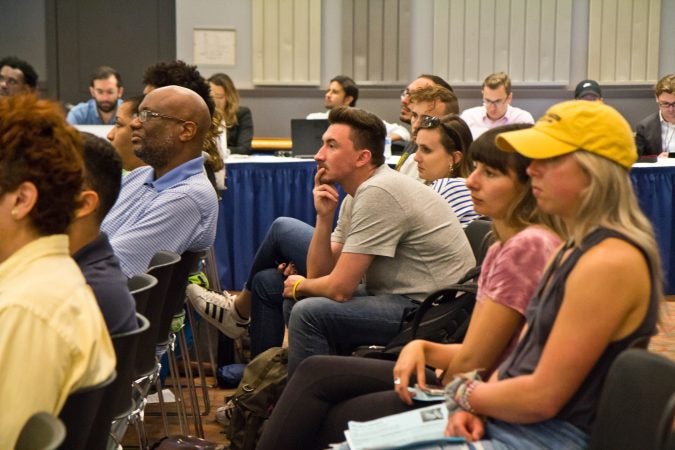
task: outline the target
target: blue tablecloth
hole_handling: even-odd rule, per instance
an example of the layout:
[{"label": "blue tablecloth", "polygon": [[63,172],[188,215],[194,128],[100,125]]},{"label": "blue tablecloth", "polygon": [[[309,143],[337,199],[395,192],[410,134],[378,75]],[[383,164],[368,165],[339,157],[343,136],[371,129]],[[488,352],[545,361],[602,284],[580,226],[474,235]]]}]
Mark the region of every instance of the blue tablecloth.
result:
[{"label": "blue tablecloth", "polygon": [[293,217],[312,225],[316,224],[312,198],[313,180],[316,170],[316,164],[313,160],[286,162],[238,162],[227,165],[227,188],[221,201],[215,248],[222,289],[240,290],[246,280],[255,252],[262,241],[270,225],[277,217],[284,216]]},{"label": "blue tablecloth", "polygon": [[[315,162],[311,161],[279,162],[238,162],[227,166],[227,189],[222,199],[215,247],[222,288],[240,290],[244,284],[256,250],[273,220],[280,216],[293,217],[314,225],[315,215],[312,199],[313,178],[316,168]],[[631,171],[631,176],[641,207],[654,226],[661,255],[665,280],[665,291],[669,294],[675,294],[675,201],[675,165],[666,166],[660,164],[638,164]]]},{"label": "blue tablecloth", "polygon": [[661,257],[665,283],[664,290],[667,294],[675,294],[675,188],[675,165],[665,166],[661,163],[658,164],[639,164],[633,167],[630,174],[641,208],[653,224]]}]

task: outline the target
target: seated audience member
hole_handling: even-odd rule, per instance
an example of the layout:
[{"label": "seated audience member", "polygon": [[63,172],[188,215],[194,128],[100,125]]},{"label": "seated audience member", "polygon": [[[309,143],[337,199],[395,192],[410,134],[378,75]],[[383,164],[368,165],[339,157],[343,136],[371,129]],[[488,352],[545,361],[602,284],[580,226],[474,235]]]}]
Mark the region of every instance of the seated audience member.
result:
[{"label": "seated audience member", "polygon": [[[451,86],[442,78],[435,75],[423,74],[411,82],[401,93],[401,99],[400,120],[405,123],[411,124],[413,128],[411,105],[411,94],[423,88],[434,87],[444,88],[454,96],[454,100],[447,100],[445,111],[429,114],[432,115],[459,114],[459,106],[457,98]],[[417,168],[414,158],[409,157],[416,152],[415,136],[413,131],[411,140],[407,142],[396,166],[396,170],[419,180]]]},{"label": "seated audience member", "polygon": [[675,74],[670,74],[665,76],[658,81],[655,87],[656,102],[659,110],[643,119],[636,127],[635,139],[639,155],[658,155],[662,157],[668,156],[668,153],[675,153]]},{"label": "seated audience member", "polygon": [[467,124],[472,131],[474,139],[487,130],[497,126],[515,123],[534,123],[533,117],[529,112],[511,105],[513,95],[511,89],[511,81],[508,75],[503,72],[499,72],[490,75],[485,78],[481,90],[483,98],[483,106],[474,107],[464,110],[461,115],[462,118]]},{"label": "seated audience member", "polygon": [[187,250],[194,251],[204,250],[211,246],[215,238],[218,204],[215,191],[204,173],[203,142],[211,122],[207,106],[201,97],[189,89],[177,86],[169,86],[153,90],[145,96],[139,107],[139,113],[130,124],[134,137],[132,142],[134,153],[148,165],[135,170],[124,177],[118,200],[103,221],[101,228],[108,236],[125,275],[129,277],[145,271],[153,255],[160,250],[166,250],[181,254]]},{"label": "seated audience member", "polygon": [[131,141],[132,135],[131,123],[134,119],[138,112],[138,108],[145,95],[140,95],[129,98],[123,101],[117,109],[114,125],[109,132],[107,136],[108,140],[110,141],[120,157],[122,162],[122,170],[124,175],[139,167],[148,165],[135,155]]},{"label": "seated audience member", "polygon": [[[301,364],[276,407],[258,448],[325,448],[328,443],[342,440],[347,420],[369,420],[426,405],[420,402],[413,403],[408,387],[414,379],[423,387],[449,382],[455,374],[478,368],[485,368],[491,372],[513,350],[525,321],[525,311],[548,261],[560,244],[560,238],[553,230],[561,231],[560,222],[551,216],[538,212],[526,170],[530,160],[517,154],[500,152],[495,146],[494,139],[499,132],[528,128],[528,124],[515,124],[495,128],[485,133],[471,145],[470,154],[477,167],[467,181],[476,202],[477,211],[491,218],[496,241],[488,250],[478,282],[477,301],[464,342],[460,344],[440,344],[416,339],[404,347],[396,363],[366,358],[342,357],[311,357]],[[442,379],[437,380],[434,371],[424,369],[428,365],[443,371]],[[295,433],[283,433],[282,429],[293,429]],[[395,382],[392,391],[392,370]],[[322,430],[317,436],[314,430]]]},{"label": "seated audience member", "polygon": [[420,122],[423,116],[431,116],[438,117],[450,114],[455,114],[453,111],[457,110],[457,99],[453,92],[439,86],[427,86],[412,91],[407,97],[407,108],[410,112],[410,121],[413,140],[413,146],[407,145],[403,154],[397,164],[397,170],[419,181],[425,182],[425,179],[420,176],[415,158],[409,156],[415,154],[417,149],[416,138]]},{"label": "seated audience member", "polygon": [[74,106],[69,112],[67,116],[68,122],[72,124],[87,125],[91,125],[114,124],[116,113],[118,107],[121,103],[121,98],[124,90],[121,78],[118,72],[111,67],[106,66],[102,66],[97,68],[91,76],[89,90],[92,98],[85,102],[82,102]]},{"label": "seated audience member", "polygon": [[202,149],[206,154],[204,166],[208,177],[215,188],[220,191],[225,190],[225,172],[223,160],[218,149],[218,142],[220,134],[221,119],[216,110],[215,102],[211,96],[209,84],[201,75],[196,66],[187,64],[179,60],[164,62],[159,62],[147,68],[143,76],[144,89],[143,93],[146,94],[157,88],[172,85],[179,86],[195,91],[204,101],[208,108],[211,120],[211,124],[205,135]]},{"label": "seated audience member", "polygon": [[33,95],[16,95],[0,99],[0,208],[2,212],[0,252],[0,401],[4,406],[0,412],[0,449],[13,449],[22,427],[33,414],[42,411],[58,416],[69,394],[78,389],[95,385],[107,379],[115,369],[115,354],[105,323],[92,292],[74,261],[70,258],[66,230],[77,210],[82,183],[82,141],[79,133],[67,124],[59,104],[45,100],[39,100]]},{"label": "seated audience member", "polygon": [[121,271],[119,261],[114,254],[106,234],[100,232],[100,223],[118,198],[121,181],[121,160],[110,143],[89,133],[82,133],[84,141],[84,182],[80,200],[81,204],[68,230],[70,242],[70,252],[82,271],[86,281],[93,290],[109,331],[110,335],[137,329],[135,302],[127,287],[127,278]]},{"label": "seated audience member", "polygon": [[601,88],[598,83],[594,80],[583,80],[577,84],[574,95],[574,99],[578,100],[597,101],[603,102],[602,92]]},{"label": "seated audience member", "polygon": [[[640,211],[628,174],[637,154],[629,125],[617,111],[599,102],[569,101],[552,106],[533,128],[497,134],[496,145],[508,153],[515,151],[532,160],[527,169],[539,211],[560,217],[570,237],[544,272],[525,313],[527,328],[512,352],[486,382],[481,381],[476,371],[446,377],[446,401],[451,414],[445,435],[463,437],[480,448],[551,448],[582,449],[587,447],[603,382],[615,357],[637,340],[654,335],[661,296],[661,284],[658,252],[649,222]],[[317,406],[311,420],[301,422],[299,407],[306,412],[310,404],[297,399],[299,394],[308,385],[306,376],[321,363],[316,366],[309,360],[298,368],[277,405],[258,448],[271,448],[266,443],[275,442],[276,449],[286,447],[281,439],[292,439],[281,429],[308,434],[321,430],[324,424],[314,422],[316,416],[325,417],[324,406]],[[395,388],[401,393],[405,374],[422,375],[424,364],[410,364],[393,374]],[[469,179],[469,184],[475,189],[478,177],[487,166],[479,166]],[[517,267],[511,270],[522,277],[527,271]],[[515,276],[501,287],[507,291]],[[437,356],[425,352],[431,363]],[[488,204],[477,201],[477,208]],[[297,426],[288,423],[298,419]],[[350,419],[356,414],[344,414]],[[340,378],[336,374],[331,383]]]},{"label": "seated audience member", "polygon": [[[324,105],[327,111],[321,112],[311,113],[305,118],[310,119],[327,119],[331,110],[340,106],[348,106],[355,107],[359,94],[359,89],[355,82],[349,77],[342,75],[338,75],[331,80],[324,97]],[[401,140],[406,141],[410,139],[410,134],[406,128],[402,125],[389,123],[383,120],[386,128],[386,134],[392,142]]]},{"label": "seated audience member", "polygon": [[0,60],[0,97],[13,95],[23,93],[36,93],[37,87],[38,75],[32,66],[29,63],[11,55]]},{"label": "seated audience member", "polygon": [[240,105],[240,97],[233,82],[229,76],[223,73],[217,73],[208,78],[211,96],[215,102],[216,110],[221,115],[221,133],[218,142],[221,156],[224,160],[230,153],[237,154],[250,154],[254,131],[251,109]]},{"label": "seated audience member", "polygon": [[[386,344],[398,331],[403,312],[425,298],[429,293],[457,281],[475,262],[470,246],[453,211],[442,198],[422,184],[390,169],[384,162],[384,126],[375,115],[355,108],[342,107],[332,110],[329,116],[330,125],[323,137],[323,145],[315,157],[319,168],[315,177],[314,202],[317,211],[316,228],[291,219],[276,220],[254,260],[250,281],[235,301],[192,285],[188,287],[188,297],[201,314],[230,336],[238,334],[251,312],[251,345],[253,355],[282,343],[284,331],[284,310],[291,308],[289,326],[289,374],[303,358],[315,354],[331,354],[347,352],[361,344]],[[341,205],[337,228],[331,233],[339,196],[333,183],[339,183],[348,194]],[[292,262],[297,265],[285,273],[278,271],[275,256],[284,262]],[[306,275],[291,274],[284,281],[284,275],[297,271]],[[365,275],[365,285],[359,286]]]},{"label": "seated audience member", "polygon": [[471,196],[466,184],[466,179],[473,169],[473,164],[469,155],[469,146],[473,140],[468,126],[456,114],[451,114],[439,117],[431,116],[423,116],[417,123],[416,141],[418,148],[414,155],[418,168],[419,176],[449,203],[464,228],[480,216],[475,210]]}]

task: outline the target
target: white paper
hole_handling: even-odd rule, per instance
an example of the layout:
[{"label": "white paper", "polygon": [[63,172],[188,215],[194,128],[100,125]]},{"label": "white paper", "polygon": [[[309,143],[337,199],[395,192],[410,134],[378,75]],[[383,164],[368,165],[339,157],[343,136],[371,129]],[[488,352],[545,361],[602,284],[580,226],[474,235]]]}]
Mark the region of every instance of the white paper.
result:
[{"label": "white paper", "polygon": [[349,429],[344,433],[351,450],[381,450],[399,448],[411,444],[429,441],[444,440],[448,442],[465,442],[460,438],[445,438],[443,434],[447,423],[448,415],[447,408],[442,403],[366,422],[349,421]]}]

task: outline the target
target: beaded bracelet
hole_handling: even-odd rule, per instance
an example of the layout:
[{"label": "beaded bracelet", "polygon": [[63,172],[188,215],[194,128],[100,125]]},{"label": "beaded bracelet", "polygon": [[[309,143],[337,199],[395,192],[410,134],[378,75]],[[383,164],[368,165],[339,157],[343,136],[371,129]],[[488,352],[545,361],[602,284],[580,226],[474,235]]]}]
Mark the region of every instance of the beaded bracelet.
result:
[{"label": "beaded bracelet", "polygon": [[470,403],[469,398],[478,383],[474,380],[467,380],[456,392],[455,400],[458,406],[467,411],[475,414],[476,412],[472,407]]}]

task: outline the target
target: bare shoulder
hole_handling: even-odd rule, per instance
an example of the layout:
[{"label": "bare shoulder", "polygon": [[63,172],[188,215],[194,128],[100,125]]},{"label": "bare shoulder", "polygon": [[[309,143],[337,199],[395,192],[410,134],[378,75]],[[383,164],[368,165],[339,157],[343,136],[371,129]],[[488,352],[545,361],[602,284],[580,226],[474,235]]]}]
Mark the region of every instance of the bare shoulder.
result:
[{"label": "bare shoulder", "polygon": [[607,238],[590,249],[582,256],[578,262],[577,267],[587,269],[599,274],[605,272],[616,273],[641,277],[645,276],[649,277],[649,272],[646,258],[642,251],[634,245],[624,240],[616,238]]}]

